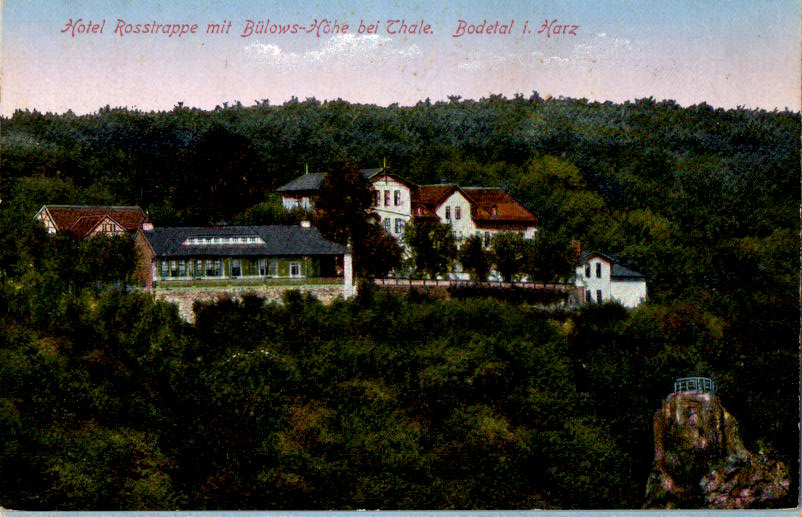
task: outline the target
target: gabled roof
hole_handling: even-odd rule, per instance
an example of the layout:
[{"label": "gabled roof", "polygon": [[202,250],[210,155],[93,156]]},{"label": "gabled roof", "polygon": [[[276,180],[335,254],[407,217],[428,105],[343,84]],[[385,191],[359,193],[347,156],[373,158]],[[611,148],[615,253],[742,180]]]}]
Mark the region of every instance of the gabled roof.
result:
[{"label": "gabled roof", "polygon": [[425,205],[434,209],[456,190],[461,190],[459,186],[452,183],[447,184],[421,185],[416,189],[413,195],[413,202]]},{"label": "gabled roof", "polygon": [[596,251],[587,251],[581,253],[579,257],[579,263],[584,263],[590,258],[594,256],[602,258],[611,264],[611,278],[630,279],[634,279],[647,278],[642,274],[630,269],[622,264],[619,259],[613,257]]},{"label": "gabled roof", "polygon": [[420,219],[437,219],[436,209],[442,202],[456,190],[460,188],[455,184],[436,184],[434,185],[421,185],[411,191],[411,198],[413,212],[412,213],[413,217]]},{"label": "gabled roof", "polygon": [[[186,227],[155,228],[142,233],[158,257],[239,256],[291,256],[340,255],[347,252],[347,247],[324,239],[316,228],[285,225],[267,226]],[[194,237],[233,237],[257,236],[263,241],[257,244],[184,244],[188,239]]]},{"label": "gabled roof", "polygon": [[291,192],[314,191],[318,191],[323,180],[328,175],[325,173],[311,173],[299,176],[288,183],[278,188],[276,192]]},{"label": "gabled roof", "polygon": [[[311,173],[302,175],[294,179],[282,186],[276,189],[279,192],[307,192],[311,193],[319,191],[321,185],[328,173],[321,172]],[[371,179],[381,172],[387,170],[383,167],[379,168],[365,169],[358,170],[366,179]]]},{"label": "gabled roof", "polygon": [[58,231],[71,233],[79,237],[84,237],[96,227],[103,219],[107,217],[127,231],[132,232],[140,228],[147,218],[139,206],[103,206],[81,205],[44,205],[39,212],[46,211],[55,225]]},{"label": "gabled roof", "polygon": [[[526,222],[536,225],[538,221],[536,217],[519,202],[503,189],[480,187],[467,187],[462,188],[472,203],[473,211],[472,215],[473,219],[478,221],[519,222]],[[492,210],[495,206],[495,216]]]},{"label": "gabled roof", "polygon": [[88,236],[93,230],[103,223],[108,221],[118,226],[122,227],[122,225],[108,215],[91,215],[87,216],[81,216],[76,221],[67,231],[76,237],[81,238]]}]

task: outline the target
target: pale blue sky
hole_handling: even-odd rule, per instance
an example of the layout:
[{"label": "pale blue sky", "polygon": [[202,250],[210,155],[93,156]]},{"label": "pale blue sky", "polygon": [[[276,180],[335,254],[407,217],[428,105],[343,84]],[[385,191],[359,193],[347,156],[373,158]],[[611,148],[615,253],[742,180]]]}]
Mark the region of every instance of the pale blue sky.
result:
[{"label": "pale blue sky", "polygon": [[[277,104],[291,97],[341,98],[355,102],[412,104],[424,98],[438,100],[454,94],[467,98],[521,93],[620,101],[652,96],[657,99],[674,99],[684,105],[706,102],[715,106],[800,109],[800,4],[798,0],[771,1],[542,1],[406,2],[387,0],[369,1],[227,2],[43,0],[7,0],[3,2],[0,112],[7,115],[19,108],[87,113],[106,105],[168,110],[178,102],[205,108],[238,100],[247,106],[264,97]],[[310,34],[240,37],[246,18],[309,25],[314,18],[334,18],[351,24],[350,33],[317,38]],[[162,35],[118,36],[112,33],[118,17],[132,23],[199,23],[199,34],[172,39]],[[475,23],[516,20],[511,35],[451,37],[460,19]],[[401,17],[411,24],[421,19],[430,24],[435,35],[387,35],[384,22]],[[106,20],[104,34],[70,36],[60,32],[69,18]],[[536,34],[545,19],[578,26],[577,36]],[[233,21],[229,35],[206,35],[207,23]],[[355,34],[360,20],[382,23],[376,35]],[[526,19],[532,34],[522,34]]]}]

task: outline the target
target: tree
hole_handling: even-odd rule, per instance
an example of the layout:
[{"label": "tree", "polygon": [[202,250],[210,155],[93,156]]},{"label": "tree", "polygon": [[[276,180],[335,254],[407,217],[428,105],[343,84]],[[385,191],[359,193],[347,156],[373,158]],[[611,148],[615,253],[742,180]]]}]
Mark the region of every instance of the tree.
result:
[{"label": "tree", "polygon": [[569,278],[576,258],[576,251],[567,243],[554,233],[547,230],[540,230],[535,238],[525,242],[525,258],[522,271],[532,280],[537,280],[548,282]]},{"label": "tree", "polygon": [[446,274],[457,253],[455,240],[449,225],[440,223],[422,222],[418,221],[406,226],[403,241],[409,248],[415,268],[420,272],[426,274],[432,278]]},{"label": "tree", "polygon": [[484,248],[481,236],[477,235],[471,235],[463,244],[459,251],[459,260],[465,270],[470,271],[472,278],[477,281],[486,281],[490,268],[490,263],[487,253]]},{"label": "tree", "polygon": [[491,246],[494,258],[493,263],[506,282],[512,282],[514,278],[523,268],[526,245],[521,235],[513,232],[503,232],[495,235],[491,242]]},{"label": "tree", "polygon": [[394,238],[387,234],[378,223],[378,216],[371,210],[375,197],[373,188],[367,179],[355,168],[347,162],[340,162],[322,182],[315,206],[316,225],[325,238],[344,245],[351,244],[355,268],[357,276],[384,276],[391,270],[400,265],[401,251]]}]

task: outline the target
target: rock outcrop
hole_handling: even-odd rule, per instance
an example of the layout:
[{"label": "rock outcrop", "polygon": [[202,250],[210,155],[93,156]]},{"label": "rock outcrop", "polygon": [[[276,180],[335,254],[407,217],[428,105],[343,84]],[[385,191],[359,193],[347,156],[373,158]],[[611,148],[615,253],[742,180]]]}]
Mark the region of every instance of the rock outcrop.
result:
[{"label": "rock outcrop", "polygon": [[653,468],[648,480],[646,492],[646,506],[650,508],[698,508],[731,509],[768,507],[787,496],[790,483],[788,472],[784,464],[765,457],[762,453],[754,454],[746,449],[740,436],[735,418],[724,409],[716,396],[706,393],[682,392],[670,394],[654,418],[655,458]]}]

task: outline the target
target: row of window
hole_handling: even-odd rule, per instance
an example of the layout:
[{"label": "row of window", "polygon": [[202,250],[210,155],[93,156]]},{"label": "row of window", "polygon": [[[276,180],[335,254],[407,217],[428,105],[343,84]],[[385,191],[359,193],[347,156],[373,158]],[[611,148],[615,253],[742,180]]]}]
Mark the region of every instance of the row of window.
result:
[{"label": "row of window", "polygon": [[[194,276],[201,277],[220,277],[224,276],[222,259],[204,260],[197,260],[183,260],[161,261],[160,268],[160,274],[161,278]],[[278,277],[278,261],[273,260],[259,259],[258,264],[259,276]],[[238,259],[232,259],[230,263],[230,277],[242,277],[242,262]],[[299,262],[290,262],[289,267],[289,277],[301,277],[301,266]]]},{"label": "row of window", "polygon": [[185,240],[183,245],[208,245],[241,244],[264,244],[264,242],[261,238],[254,236],[237,236],[233,237],[192,237]]},{"label": "row of window", "polygon": [[[406,223],[405,219],[398,218],[394,218],[394,233],[399,235],[403,233]],[[386,231],[390,234],[393,227],[393,219],[388,217],[383,220],[383,225]]]},{"label": "row of window", "polygon": [[117,226],[113,223],[103,223],[101,230],[104,233],[110,234],[112,233],[116,233],[117,231]]},{"label": "row of window", "polygon": [[[460,220],[462,215],[460,206],[456,206],[455,208],[454,206],[454,219],[456,220]],[[445,218],[447,221],[451,221],[451,206],[446,206],[445,209]]]},{"label": "row of window", "polygon": [[[390,201],[391,190],[385,190],[381,191],[377,190],[375,192],[375,206],[382,206],[382,198],[383,200],[383,206],[390,206]],[[392,196],[393,206],[402,206],[401,190],[392,190]],[[383,191],[383,197],[381,196]]]},{"label": "row of window", "polygon": [[[597,279],[602,277],[602,264],[597,262],[595,265],[595,271]],[[591,276],[591,265],[588,263],[589,264],[585,264],[585,274],[586,278],[590,278]]]}]

